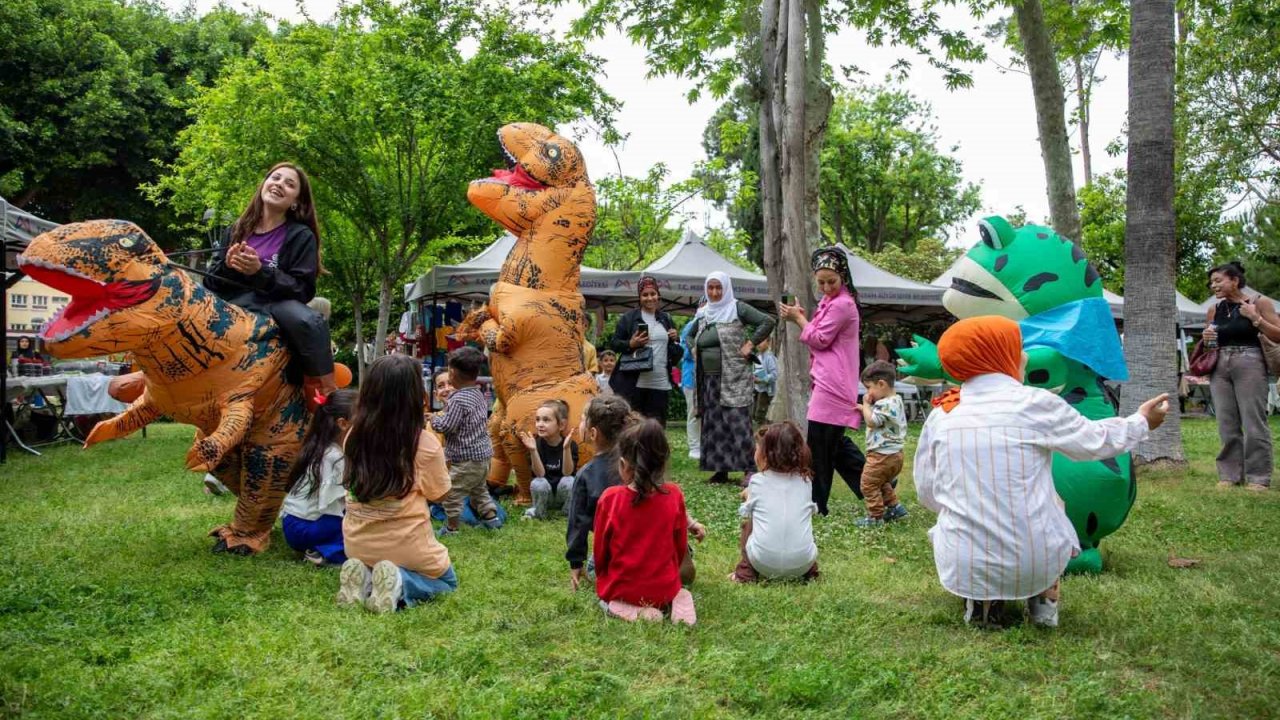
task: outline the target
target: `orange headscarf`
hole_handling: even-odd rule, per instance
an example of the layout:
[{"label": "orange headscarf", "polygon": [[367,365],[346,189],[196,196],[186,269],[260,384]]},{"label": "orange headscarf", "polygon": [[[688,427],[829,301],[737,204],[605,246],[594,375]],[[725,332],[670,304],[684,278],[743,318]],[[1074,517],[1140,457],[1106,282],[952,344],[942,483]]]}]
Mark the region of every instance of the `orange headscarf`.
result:
[{"label": "orange headscarf", "polygon": [[[1022,339],[1019,326],[1015,321],[999,316],[982,316],[958,321],[945,331],[938,343],[938,355],[943,368],[951,377],[962,382],[979,375],[1000,373],[1021,380]],[[935,399],[933,404],[948,412],[960,402],[959,389],[953,389]]]}]

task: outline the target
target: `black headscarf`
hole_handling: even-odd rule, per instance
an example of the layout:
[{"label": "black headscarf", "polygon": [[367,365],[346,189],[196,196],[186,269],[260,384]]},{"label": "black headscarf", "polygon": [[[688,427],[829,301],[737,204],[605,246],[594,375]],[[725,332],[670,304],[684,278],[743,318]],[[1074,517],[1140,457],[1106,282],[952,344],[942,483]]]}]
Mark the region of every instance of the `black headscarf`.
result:
[{"label": "black headscarf", "polygon": [[831,246],[815,250],[811,257],[811,268],[814,273],[823,269],[833,270],[841,277],[842,281],[856,302],[858,301],[857,289],[853,283],[845,251],[840,246]]}]

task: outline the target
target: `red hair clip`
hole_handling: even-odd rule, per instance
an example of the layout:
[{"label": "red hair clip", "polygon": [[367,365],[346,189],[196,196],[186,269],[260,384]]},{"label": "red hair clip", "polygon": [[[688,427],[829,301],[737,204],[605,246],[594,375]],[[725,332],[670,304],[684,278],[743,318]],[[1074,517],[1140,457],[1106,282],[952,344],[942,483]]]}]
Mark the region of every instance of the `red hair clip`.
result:
[{"label": "red hair clip", "polygon": [[313,402],[318,406],[322,406],[326,403],[328,396],[321,391],[320,390],[316,390],[313,396]]}]

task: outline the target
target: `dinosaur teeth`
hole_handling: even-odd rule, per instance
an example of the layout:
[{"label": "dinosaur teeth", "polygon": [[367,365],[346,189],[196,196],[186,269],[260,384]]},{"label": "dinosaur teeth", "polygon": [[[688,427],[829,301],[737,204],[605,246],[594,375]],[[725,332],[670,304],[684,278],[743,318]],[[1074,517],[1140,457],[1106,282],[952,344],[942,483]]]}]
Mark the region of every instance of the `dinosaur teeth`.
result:
[{"label": "dinosaur teeth", "polygon": [[55,271],[74,277],[91,281],[101,286],[105,287],[106,283],[81,272],[62,266],[58,265],[37,257],[27,257],[23,255],[19,255],[17,259],[19,267],[32,266]]}]

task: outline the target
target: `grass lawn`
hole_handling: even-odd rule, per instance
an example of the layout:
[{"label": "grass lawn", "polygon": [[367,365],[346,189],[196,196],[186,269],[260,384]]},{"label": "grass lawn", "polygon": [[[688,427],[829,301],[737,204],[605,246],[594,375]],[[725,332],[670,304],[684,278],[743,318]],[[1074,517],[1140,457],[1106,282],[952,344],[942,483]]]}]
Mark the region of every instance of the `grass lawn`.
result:
[{"label": "grass lawn", "polygon": [[[438,603],[389,616],[339,611],[333,602],[338,573],[302,564],[278,535],[264,555],[248,559],[211,554],[207,530],[230,519],[233,500],[203,496],[198,476],[180,469],[191,429],[170,424],[84,453],[73,447],[52,448],[41,459],[12,453],[0,480],[0,716],[278,718],[301,717],[932,717],[963,718],[1280,717],[1280,494],[1215,490],[1216,431],[1210,419],[1183,424],[1191,466],[1183,472],[1140,475],[1139,500],[1127,525],[1103,544],[1107,573],[1064,580],[1062,625],[1056,632],[1023,627],[996,634],[963,627],[960,601],[940,589],[925,532],[933,517],[917,506],[907,472],[902,494],[912,516],[881,531],[854,530],[854,497],[841,485],[832,501],[833,516],[815,521],[824,579],[812,585],[735,586],[725,579],[737,558],[736,490],[706,485],[685,452],[683,431],[670,433],[679,455],[674,467],[695,516],[707,524],[711,535],[697,550],[697,628],[625,623],[603,618],[590,591],[571,593],[563,553],[564,522],[513,522],[499,532],[468,531],[447,541],[460,579],[460,591]],[[1192,569],[1170,569],[1169,554],[1202,560]]]}]

